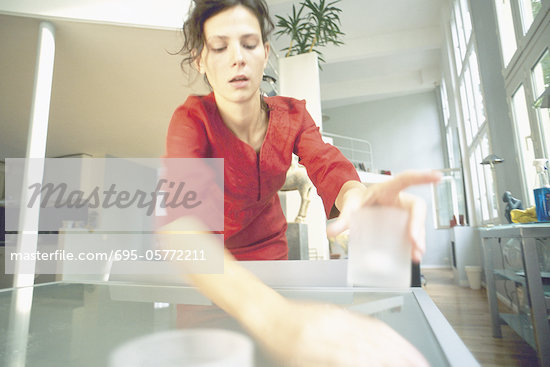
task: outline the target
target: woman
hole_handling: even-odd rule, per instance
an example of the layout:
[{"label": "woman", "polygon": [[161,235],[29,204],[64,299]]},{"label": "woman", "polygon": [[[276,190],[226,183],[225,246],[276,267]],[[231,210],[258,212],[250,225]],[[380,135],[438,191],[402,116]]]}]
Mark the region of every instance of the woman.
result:
[{"label": "woman", "polygon": [[414,348],[384,324],[372,319],[357,316],[332,306],[322,305],[304,305],[284,299],[238,265],[233,259],[284,259],[287,255],[285,234],[286,224],[277,195],[291,161],[291,152],[297,154],[323,199],[327,216],[340,215],[327,231],[331,237],[346,229],[353,212],[364,205],[390,205],[404,208],[410,212],[409,233],[413,246],[413,260],[419,261],[424,250],[423,235],[425,208],[422,202],[400,191],[408,186],[434,182],[440,178],[437,173],[407,172],[386,183],[367,188],[359,182],[354,168],[336,149],[324,143],[303,102],[281,97],[262,98],[259,88],[269,52],[268,36],[273,26],[264,0],[196,0],[192,11],[184,26],[186,59],[207,79],[213,91],[209,96],[191,96],[173,115],[167,138],[167,157],[224,157],[225,222],[224,231],[226,250],[223,275],[192,275],[191,280],[206,296],[242,323],[266,349],[286,363],[301,365],[362,365],[368,363],[423,364],[424,360]]},{"label": "woman", "polygon": [[[213,91],[210,95],[202,97],[191,96],[173,115],[167,138],[167,157],[217,157],[225,159],[224,187],[225,191],[225,245],[238,260],[283,259],[287,257],[286,222],[277,195],[284,182],[286,172],[290,165],[292,152],[297,154],[323,199],[326,213],[329,218],[337,215],[339,208],[343,211],[339,221],[329,231],[332,236],[345,229],[350,212],[363,204],[394,204],[395,197],[388,199],[374,195],[376,188],[368,190],[360,183],[353,165],[346,160],[336,148],[324,143],[303,102],[280,97],[262,99],[259,88],[269,52],[268,36],[273,26],[269,18],[267,7],[262,1],[197,1],[184,27],[186,59],[206,77]],[[413,236],[412,228],[420,228],[414,221],[421,217],[412,215],[410,226],[414,248],[413,259],[419,262],[423,249],[421,234]],[[408,174],[405,178],[396,180],[399,186],[433,181],[434,175]],[[422,204],[404,195],[402,205],[413,213],[420,210],[416,205]]]}]

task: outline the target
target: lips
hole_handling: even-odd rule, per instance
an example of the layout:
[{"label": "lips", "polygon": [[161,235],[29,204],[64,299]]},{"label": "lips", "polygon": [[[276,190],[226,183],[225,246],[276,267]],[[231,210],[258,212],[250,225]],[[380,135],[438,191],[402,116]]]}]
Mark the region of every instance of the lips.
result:
[{"label": "lips", "polygon": [[233,87],[237,89],[240,89],[248,87],[249,83],[249,78],[244,75],[240,75],[233,77],[229,82],[229,84]]},{"label": "lips", "polygon": [[230,80],[230,83],[237,82],[248,81],[248,78],[244,75],[240,75],[236,76]]}]

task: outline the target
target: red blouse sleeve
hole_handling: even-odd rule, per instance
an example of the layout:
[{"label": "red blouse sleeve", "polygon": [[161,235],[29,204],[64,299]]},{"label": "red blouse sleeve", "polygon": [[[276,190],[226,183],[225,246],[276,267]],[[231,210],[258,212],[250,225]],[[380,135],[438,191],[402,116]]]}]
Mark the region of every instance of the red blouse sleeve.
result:
[{"label": "red blouse sleeve", "polygon": [[206,129],[203,121],[207,118],[206,114],[202,109],[198,97],[189,97],[185,103],[176,109],[171,119],[167,134],[166,147],[166,158],[202,158],[207,157],[208,151],[208,146]]},{"label": "red blouse sleeve", "polygon": [[359,177],[355,168],[336,147],[323,141],[319,129],[305,108],[305,101],[296,101],[296,108],[302,111],[301,116],[301,127],[296,140],[294,148],[294,152],[300,159],[300,163],[306,167],[309,176],[316,188],[318,193],[322,198],[327,218],[333,218],[339,215],[339,211],[334,206],[336,198],[340,190],[344,183],[350,180],[354,180],[359,181]]},{"label": "red blouse sleeve", "polygon": [[171,158],[209,158],[211,149],[206,129],[207,114],[199,98],[191,95],[184,104],[176,109],[171,119],[166,138],[166,151],[163,177],[166,181],[166,185],[162,188],[172,197],[178,197],[178,192],[180,185],[189,191],[193,191],[201,204],[191,210],[186,209],[180,205],[176,207],[166,206],[166,215],[158,220],[159,225],[165,224],[181,216],[192,215],[199,219],[212,230],[223,230],[223,164],[199,159],[192,159],[180,160]]}]

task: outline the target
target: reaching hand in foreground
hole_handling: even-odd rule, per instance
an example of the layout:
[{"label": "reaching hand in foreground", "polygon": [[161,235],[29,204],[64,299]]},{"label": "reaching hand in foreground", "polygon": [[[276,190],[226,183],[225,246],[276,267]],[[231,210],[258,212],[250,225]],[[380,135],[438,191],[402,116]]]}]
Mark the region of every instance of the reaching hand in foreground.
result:
[{"label": "reaching hand in foreground", "polygon": [[408,193],[402,192],[407,188],[414,185],[428,184],[438,182],[442,176],[440,171],[406,171],[387,181],[366,187],[357,181],[349,181],[344,184],[336,200],[336,205],[340,210],[340,217],[326,229],[329,237],[335,237],[349,227],[350,222],[356,211],[365,206],[389,206],[401,208],[407,211],[409,215],[407,226],[407,232],[412,245],[412,260],[419,263],[425,250],[425,227],[426,205],[422,199]]},{"label": "reaching hand in foreground", "polygon": [[374,318],[362,316],[336,306],[327,304],[302,303],[287,301],[286,307],[274,311],[277,315],[266,320],[267,328],[256,330],[256,338],[261,345],[284,366],[332,366],[336,367],[357,366],[429,366],[423,356],[406,340],[384,323]]},{"label": "reaching hand in foreground", "polygon": [[[334,305],[298,302],[286,299],[278,293],[264,284],[256,277],[240,265],[215,237],[205,236],[201,242],[201,246],[223,257],[223,274],[186,274],[186,279],[192,282],[202,293],[239,322],[273,358],[285,366],[331,366],[335,367],[356,366],[428,366],[427,362],[419,352],[403,338],[384,323],[373,318],[359,315]],[[186,236],[172,236],[183,228],[194,228],[200,231],[204,228],[192,218],[181,218],[159,230],[159,239],[162,246],[168,249],[177,249],[188,248],[194,243],[187,243]]]}]

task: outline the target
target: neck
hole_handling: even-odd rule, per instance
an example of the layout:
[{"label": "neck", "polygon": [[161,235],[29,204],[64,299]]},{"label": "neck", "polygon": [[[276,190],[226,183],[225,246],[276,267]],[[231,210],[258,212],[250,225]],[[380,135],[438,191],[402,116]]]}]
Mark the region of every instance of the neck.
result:
[{"label": "neck", "polygon": [[238,138],[248,143],[252,143],[258,139],[258,133],[263,136],[262,132],[266,132],[264,128],[266,120],[261,105],[261,101],[259,95],[244,103],[235,103],[223,100],[216,99],[217,106],[223,121],[233,132]]}]

